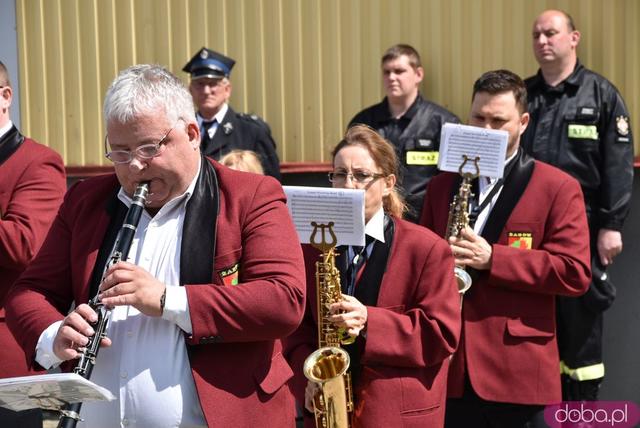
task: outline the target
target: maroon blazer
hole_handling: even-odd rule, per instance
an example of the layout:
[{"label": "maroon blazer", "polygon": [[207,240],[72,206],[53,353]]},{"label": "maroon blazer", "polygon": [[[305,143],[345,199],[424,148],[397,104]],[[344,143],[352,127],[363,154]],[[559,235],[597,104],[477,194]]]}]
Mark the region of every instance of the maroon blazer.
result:
[{"label": "maroon blazer", "polygon": [[[354,386],[355,395],[360,398],[355,402],[354,427],[437,427],[443,425],[446,380],[449,357],[457,347],[460,331],[459,299],[453,273],[453,258],[448,244],[430,231],[403,220],[391,217],[395,223],[395,231],[386,270],[381,283],[376,307],[367,306],[368,316],[365,347],[361,357],[362,369],[360,382]],[[315,263],[318,259],[318,251],[306,244],[304,249],[307,281],[307,307],[302,325],[295,333],[285,340],[285,353],[294,370],[294,377],[290,385],[299,403],[304,405],[304,389],[308,381],[302,371],[304,359],[318,347],[317,326]],[[312,426],[312,416],[306,411],[306,426]]]},{"label": "maroon blazer", "polygon": [[[285,384],[293,373],[283,356],[280,338],[286,336],[296,329],[302,319],[304,308],[303,261],[296,232],[285,205],[285,196],[279,183],[274,178],[233,171],[212,161],[217,174],[219,185],[219,210],[213,276],[209,284],[186,284],[193,334],[185,338],[189,353],[191,367],[201,405],[209,427],[250,426],[284,427],[293,425],[293,397]],[[105,195],[111,195],[119,186],[115,176],[109,175],[87,180],[70,189],[40,253],[13,289],[7,300],[7,312],[9,325],[27,354],[28,361],[33,365],[37,339],[43,330],[52,323],[62,319],[72,301],[88,302],[88,283],[109,222],[105,209]],[[238,285],[224,285],[221,273],[239,263]]]},{"label": "maroon blazer", "polygon": [[0,378],[26,375],[29,371],[24,359],[24,354],[5,324],[5,312],[4,308],[5,298],[11,286],[37,253],[56,214],[66,190],[66,181],[63,161],[55,151],[30,139],[26,139],[11,156],[0,164],[0,355]]},{"label": "maroon blazer", "polygon": [[[492,245],[492,265],[490,270],[481,272],[464,298],[463,311],[463,334],[461,344],[452,361],[449,374],[448,393],[450,397],[461,397],[466,370],[475,392],[485,400],[514,403],[543,405],[560,401],[561,396],[558,355],[555,326],[555,295],[577,296],[586,292],[590,278],[589,236],[582,193],[576,180],[554,167],[536,161],[529,182],[508,218],[497,243]],[[458,174],[442,173],[432,179],[428,186],[420,223],[444,236],[447,224],[449,205]],[[516,248],[528,241],[532,249]]]}]

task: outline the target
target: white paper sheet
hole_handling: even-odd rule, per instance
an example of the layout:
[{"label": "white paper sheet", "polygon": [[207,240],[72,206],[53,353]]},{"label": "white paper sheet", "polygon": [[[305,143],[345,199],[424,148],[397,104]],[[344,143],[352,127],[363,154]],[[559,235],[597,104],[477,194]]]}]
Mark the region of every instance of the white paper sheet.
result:
[{"label": "white paper sheet", "polygon": [[447,123],[442,127],[438,168],[443,171],[448,171],[458,173],[463,160],[463,155],[467,155],[469,159],[462,172],[477,173],[473,161],[476,157],[480,158],[478,164],[481,176],[500,178],[503,174],[509,135],[507,131],[487,129],[472,126]]},{"label": "white paper sheet", "polygon": [[116,400],[110,391],[74,373],[56,373],[48,374],[0,379],[0,406],[16,411],[38,408],[57,410],[68,403],[80,402],[99,401],[105,400],[109,401]]},{"label": "white paper sheet", "polygon": [[[364,245],[365,241],[364,232],[364,189],[343,189],[297,186],[283,186],[287,199],[287,204],[290,214],[293,219],[301,243],[310,243],[310,237],[313,229],[311,222],[326,224],[333,222],[333,230],[337,239],[336,245]],[[329,241],[330,237],[324,238]]]}]

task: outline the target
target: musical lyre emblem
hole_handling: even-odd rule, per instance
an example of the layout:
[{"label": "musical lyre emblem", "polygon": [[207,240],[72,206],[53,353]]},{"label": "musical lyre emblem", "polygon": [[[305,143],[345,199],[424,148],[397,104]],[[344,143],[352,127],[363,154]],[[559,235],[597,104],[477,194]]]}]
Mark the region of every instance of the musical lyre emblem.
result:
[{"label": "musical lyre emblem", "polygon": [[469,158],[465,153],[461,156],[463,157],[463,161],[459,168],[459,172],[462,177],[470,180],[475,178],[479,176],[480,175],[479,162],[480,158],[481,157],[477,156],[473,159],[473,161],[476,171],[475,173],[469,172],[463,172],[464,167],[470,159]]},{"label": "musical lyre emblem", "polygon": [[[334,221],[327,224],[322,224],[312,221],[310,226],[314,227],[310,237],[310,244],[315,248],[323,252],[323,253],[328,251],[335,246],[337,242],[337,238],[333,230]],[[320,241],[317,240],[318,230],[319,228],[321,233]],[[326,230],[329,234],[332,241],[327,241]]]}]

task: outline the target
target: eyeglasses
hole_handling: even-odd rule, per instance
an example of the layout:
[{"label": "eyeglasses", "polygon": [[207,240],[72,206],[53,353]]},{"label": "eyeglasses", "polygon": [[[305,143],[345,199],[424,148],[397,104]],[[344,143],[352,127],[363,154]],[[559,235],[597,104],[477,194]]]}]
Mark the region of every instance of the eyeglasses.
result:
[{"label": "eyeglasses", "polygon": [[349,173],[342,171],[336,171],[328,173],[329,181],[333,183],[345,183],[348,177],[353,181],[357,183],[364,184],[368,183],[379,178],[385,177],[385,174],[378,174],[367,171],[357,171]]},{"label": "eyeglasses", "polygon": [[108,135],[105,135],[105,156],[115,164],[125,164],[131,162],[134,157],[145,159],[151,159],[161,154],[165,145],[165,141],[171,132],[173,130],[180,120],[179,118],[175,123],[157,143],[144,144],[138,147],[133,151],[125,150],[115,150],[107,153]]}]

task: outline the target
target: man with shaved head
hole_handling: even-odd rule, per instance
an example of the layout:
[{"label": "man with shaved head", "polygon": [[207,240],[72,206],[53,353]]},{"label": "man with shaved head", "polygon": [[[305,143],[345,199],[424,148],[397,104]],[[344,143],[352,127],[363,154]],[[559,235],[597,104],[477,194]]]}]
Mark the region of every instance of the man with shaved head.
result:
[{"label": "man with shaved head", "polygon": [[607,277],[606,269],[622,249],[621,229],[630,207],[633,176],[633,142],[628,113],[621,95],[608,80],[584,67],[577,57],[577,50],[581,37],[570,14],[557,10],[547,10],[540,14],[534,22],[532,32],[533,51],[540,68],[536,75],[526,79],[530,123],[523,137],[522,147],[536,158],[556,166],[572,175],[580,182],[584,196],[590,232],[593,276],[589,291],[582,297],[559,297],[557,322],[561,372],[563,380],[563,399],[568,400],[595,400],[604,374],[602,355],[602,314],[611,304],[615,296],[615,289]]}]

